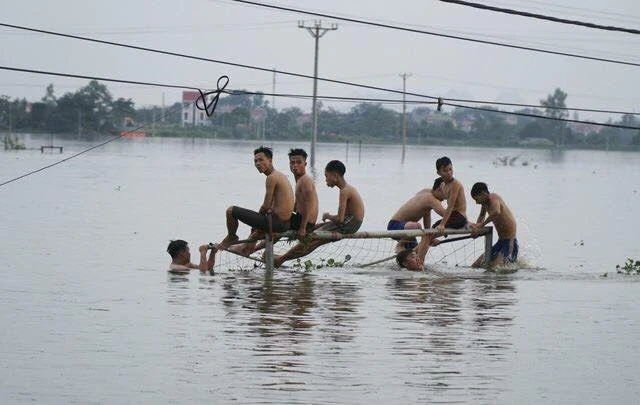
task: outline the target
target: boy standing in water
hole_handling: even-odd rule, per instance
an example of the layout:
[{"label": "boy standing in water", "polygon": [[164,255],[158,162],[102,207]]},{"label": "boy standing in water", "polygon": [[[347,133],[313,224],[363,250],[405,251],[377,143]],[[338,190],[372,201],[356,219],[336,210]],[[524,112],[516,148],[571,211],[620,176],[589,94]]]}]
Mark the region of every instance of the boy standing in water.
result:
[{"label": "boy standing in water", "polygon": [[484,262],[484,255],[480,256],[471,267],[485,267],[489,269],[493,268],[497,266],[516,262],[519,248],[516,236],[516,221],[511,211],[502,198],[497,194],[489,192],[487,184],[482,182],[476,182],[471,189],[471,197],[482,207],[476,223],[470,225],[473,231],[471,235],[477,235],[477,231],[492,221],[498,234],[498,240],[491,250],[491,258],[489,263]]}]

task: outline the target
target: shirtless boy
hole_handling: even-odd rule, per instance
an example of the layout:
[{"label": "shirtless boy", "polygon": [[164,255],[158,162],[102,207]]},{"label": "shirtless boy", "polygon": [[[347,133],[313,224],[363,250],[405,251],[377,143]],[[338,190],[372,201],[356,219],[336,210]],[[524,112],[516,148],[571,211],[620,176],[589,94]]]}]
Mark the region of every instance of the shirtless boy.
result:
[{"label": "shirtless boy", "polygon": [[493,223],[498,235],[498,242],[492,247],[490,262],[486,263],[482,254],[471,267],[484,267],[491,269],[497,266],[516,262],[518,254],[518,242],[516,236],[516,221],[511,211],[502,198],[497,194],[489,192],[487,184],[482,182],[476,182],[471,189],[471,195],[477,204],[481,204],[481,210],[476,223],[470,225],[473,231],[472,235],[477,235],[477,231],[489,223]]},{"label": "shirtless boy", "polygon": [[[387,230],[398,230],[421,229],[420,220],[422,219],[425,228],[431,228],[431,210],[435,211],[438,215],[443,216],[445,212],[442,202],[445,196],[442,191],[443,179],[440,177],[435,180],[432,189],[423,189],[401,206],[388,223]],[[416,247],[417,243],[415,237],[408,240],[401,240],[396,247],[397,252],[406,249],[412,249]]]},{"label": "shirtless boy", "polygon": [[[442,178],[444,183],[442,187],[447,203],[447,208],[441,220],[438,220],[433,226],[439,233],[443,232],[445,228],[456,229],[461,229],[467,225],[466,210],[466,201],[462,184],[453,177],[453,168],[451,160],[447,156],[439,158],[436,163],[437,174]],[[440,240],[436,239],[436,235],[425,235],[421,241],[416,252],[423,262],[430,246],[435,246],[439,244]]]},{"label": "shirtless boy", "polygon": [[[325,172],[325,176],[327,187],[339,187],[339,198],[338,213],[334,215],[325,212],[322,216],[323,221],[329,222],[317,228],[318,230],[345,233],[353,233],[357,232],[361,225],[365,214],[365,210],[363,201],[356,188],[346,182],[344,176],[346,169],[343,163],[337,160],[333,160],[326,165]],[[322,245],[331,242],[331,240],[325,240],[316,239],[304,244],[300,243],[281,256],[274,256],[274,266],[279,267],[283,262],[307,255]]]},{"label": "shirtless boy", "polygon": [[318,198],[315,186],[313,180],[306,172],[307,160],[306,162],[307,154],[303,149],[291,149],[288,155],[290,168],[296,181],[295,192],[295,203],[294,212],[291,218],[291,222],[290,229],[297,231],[298,239],[303,239],[308,232],[312,232],[315,226],[318,214]]},{"label": "shirtless boy", "polygon": [[[178,239],[170,242],[167,248],[167,251],[172,259],[169,271],[173,273],[187,273],[192,269],[198,269],[202,272],[208,271],[213,275],[213,268],[215,264],[215,255],[218,249],[212,244],[199,246],[200,260],[198,265],[191,263],[190,249],[186,241]],[[212,250],[207,259],[207,250]]]},{"label": "shirtless boy", "polygon": [[[294,211],[291,216],[290,221],[290,230],[296,231],[298,239],[302,240],[308,232],[313,232],[318,214],[318,197],[313,179],[306,173],[307,160],[306,162],[307,154],[303,149],[291,149],[288,155],[290,169],[293,174],[296,181],[295,192],[295,200]],[[257,250],[263,249],[265,245],[264,241],[260,241],[255,247],[253,251],[242,250],[245,255],[252,253]]]},{"label": "shirtless boy", "polygon": [[229,207],[226,212],[226,218],[228,234],[218,246],[218,250],[223,250],[238,241],[237,230],[240,221],[259,231],[267,233],[274,232],[283,232],[289,229],[291,216],[294,206],[294,196],[292,187],[284,174],[274,169],[272,162],[272,150],[262,146],[254,150],[254,164],[258,171],[266,175],[265,185],[266,189],[263,203],[258,212],[235,206]]},{"label": "shirtless boy", "polygon": [[442,157],[436,161],[436,165],[437,173],[444,179],[444,192],[447,202],[447,208],[441,220],[435,223],[433,227],[442,232],[445,228],[458,229],[465,227],[467,223],[466,212],[466,201],[462,184],[458,180],[453,177],[453,168],[451,160],[447,157]]}]

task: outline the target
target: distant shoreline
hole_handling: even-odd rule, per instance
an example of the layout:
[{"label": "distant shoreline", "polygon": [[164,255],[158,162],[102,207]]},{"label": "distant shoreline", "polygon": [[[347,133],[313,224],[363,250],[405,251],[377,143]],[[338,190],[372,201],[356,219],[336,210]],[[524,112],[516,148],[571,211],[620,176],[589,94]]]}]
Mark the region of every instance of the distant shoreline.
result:
[{"label": "distant shoreline", "polygon": [[[572,144],[559,147],[552,145],[539,145],[527,143],[499,142],[489,139],[485,139],[474,141],[463,141],[457,140],[447,141],[435,138],[427,138],[418,143],[410,139],[406,147],[425,146],[447,146],[464,147],[518,149],[545,150],[587,150],[633,152],[640,152],[640,145],[612,145],[608,148],[597,145],[586,145]],[[274,141],[279,142],[309,142],[309,139],[299,139],[277,138],[262,139],[242,138],[218,137],[214,134],[198,131],[184,131],[181,135],[167,134],[147,135],[146,138],[189,139],[209,139],[229,141],[264,142]],[[338,137],[330,139],[319,135],[318,144],[344,144],[348,141],[351,148],[357,148],[360,141],[365,145],[401,145],[401,143],[387,139],[360,137],[349,139]],[[55,139],[67,141],[82,141],[89,142],[102,140],[117,136],[104,134],[95,136],[91,139],[78,139],[77,134],[54,134],[42,132],[26,131],[12,131],[11,135],[20,138],[26,136],[42,137],[44,142],[53,135]],[[0,131],[0,138],[9,135],[9,131]],[[33,149],[34,145],[28,145]],[[37,145],[39,150],[41,145]]]}]

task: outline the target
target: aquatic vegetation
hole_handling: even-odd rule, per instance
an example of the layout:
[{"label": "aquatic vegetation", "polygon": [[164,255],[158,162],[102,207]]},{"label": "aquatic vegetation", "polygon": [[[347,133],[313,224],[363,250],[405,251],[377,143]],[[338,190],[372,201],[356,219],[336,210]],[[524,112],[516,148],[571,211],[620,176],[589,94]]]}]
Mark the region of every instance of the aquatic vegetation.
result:
[{"label": "aquatic vegetation", "polygon": [[20,142],[18,138],[16,137],[13,138],[9,135],[5,135],[4,140],[3,138],[4,148],[6,150],[22,150],[26,149],[24,144]]},{"label": "aquatic vegetation", "polygon": [[320,263],[316,264],[311,260],[307,260],[302,262],[300,258],[297,259],[295,264],[293,264],[293,268],[300,268],[300,269],[304,268],[305,271],[310,271],[316,269],[321,269],[325,267],[343,267],[345,263],[351,259],[351,255],[346,255],[343,261],[338,261],[332,258],[326,259],[320,259]]},{"label": "aquatic vegetation", "polygon": [[635,274],[633,273],[640,275],[640,260],[634,260],[630,258],[627,258],[627,261],[622,265],[616,265],[616,269],[618,274],[624,274],[622,273],[631,274]]}]

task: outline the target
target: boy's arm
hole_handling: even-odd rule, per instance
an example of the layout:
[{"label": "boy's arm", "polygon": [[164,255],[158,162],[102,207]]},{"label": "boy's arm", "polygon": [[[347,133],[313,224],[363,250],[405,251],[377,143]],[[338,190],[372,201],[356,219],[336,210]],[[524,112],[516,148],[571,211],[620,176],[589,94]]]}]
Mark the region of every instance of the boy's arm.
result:
[{"label": "boy's arm", "polygon": [[434,197],[433,200],[436,200],[434,201],[431,208],[439,215],[443,218],[446,212],[446,211],[442,205],[443,204]]},{"label": "boy's arm", "polygon": [[477,223],[470,223],[469,225],[472,230],[471,236],[476,237],[478,229],[482,227],[482,225],[481,224],[485,217],[487,209],[486,208],[484,204],[483,206],[482,204],[480,213],[476,222]]},{"label": "boy's arm", "polygon": [[[217,245],[209,244],[211,245],[202,245],[199,247],[200,257],[200,261],[198,266],[191,264],[189,265],[194,267],[191,268],[196,268],[203,272],[212,270],[215,264],[215,254],[218,252]],[[211,253],[209,254],[209,258],[207,259],[206,255],[208,249],[211,249]]]},{"label": "boy's arm", "polygon": [[208,245],[201,245],[199,248],[200,257],[200,261],[198,266],[194,267],[197,268],[202,272],[206,271],[207,269],[207,258],[206,256],[208,247],[206,246]]},{"label": "boy's arm", "polygon": [[422,236],[420,241],[416,248],[416,253],[421,263],[424,265],[424,262],[427,251],[429,246],[430,238],[427,236]]},{"label": "boy's arm", "polygon": [[218,250],[217,245],[213,244],[210,243],[208,247],[211,251],[209,255],[209,257],[206,263],[206,270],[204,270],[200,268],[201,271],[207,271],[211,272],[213,269],[215,265],[215,256]]},{"label": "boy's arm", "polygon": [[431,226],[431,208],[427,208],[424,212],[423,219],[423,224],[425,229],[429,229]]},{"label": "boy's arm", "polygon": [[268,175],[265,182],[266,188],[265,195],[263,203],[259,210],[260,213],[265,214],[270,210],[272,206],[273,196],[275,191],[276,183],[274,176]]},{"label": "boy's arm", "polygon": [[486,214],[486,209],[484,205],[481,206],[481,210],[480,212],[477,220],[476,223],[480,223],[484,218]]},{"label": "boy's arm", "polygon": [[449,219],[454,209],[456,201],[458,197],[462,187],[460,183],[457,180],[452,183],[451,188],[447,202],[447,208],[440,224],[437,228],[439,231],[443,231],[447,222]]},{"label": "boy's arm", "polygon": [[499,214],[500,216],[501,211],[499,202],[495,199],[490,199],[489,202],[487,212],[488,210],[488,215],[486,219],[480,223],[480,220],[477,226],[482,227],[493,221]]}]

